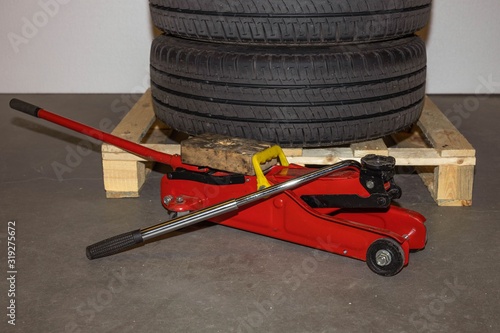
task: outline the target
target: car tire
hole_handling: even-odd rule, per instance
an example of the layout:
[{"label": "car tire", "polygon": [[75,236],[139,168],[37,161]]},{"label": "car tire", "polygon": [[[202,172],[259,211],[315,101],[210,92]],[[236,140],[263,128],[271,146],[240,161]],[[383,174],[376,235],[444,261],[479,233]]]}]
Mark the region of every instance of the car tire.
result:
[{"label": "car tire", "polygon": [[353,43],[392,39],[412,34],[425,26],[430,18],[431,0],[393,0],[389,1],[373,0],[201,0],[149,0],[153,24],[166,33],[183,38],[227,43],[286,44]]},{"label": "car tire", "polygon": [[251,48],[243,45],[218,44],[193,41],[162,35],[154,40],[151,52],[151,82],[154,108],[157,117],[177,130],[193,135],[198,135],[207,132],[277,143],[285,147],[319,147],[343,144],[377,138],[405,129],[417,121],[422,111],[425,92],[426,58],[424,43],[417,37],[412,36],[395,40],[352,45],[338,45],[309,48],[297,47],[260,46]]}]

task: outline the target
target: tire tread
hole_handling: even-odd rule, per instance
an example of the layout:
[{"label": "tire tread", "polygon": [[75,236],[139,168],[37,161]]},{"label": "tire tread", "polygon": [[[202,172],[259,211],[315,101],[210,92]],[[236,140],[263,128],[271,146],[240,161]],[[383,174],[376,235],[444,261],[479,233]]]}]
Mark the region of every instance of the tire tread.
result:
[{"label": "tire tread", "polygon": [[411,34],[423,28],[429,20],[431,0],[394,0],[390,1],[370,0],[211,0],[150,0],[151,12],[154,24],[160,29],[170,34],[184,38],[228,43],[273,44],[301,44],[346,43],[369,41],[386,40]]}]

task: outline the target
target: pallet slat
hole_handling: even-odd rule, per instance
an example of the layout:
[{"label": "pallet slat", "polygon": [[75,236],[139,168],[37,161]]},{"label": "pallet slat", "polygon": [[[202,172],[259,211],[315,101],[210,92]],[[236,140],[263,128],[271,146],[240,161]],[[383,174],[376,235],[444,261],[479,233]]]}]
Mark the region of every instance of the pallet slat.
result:
[{"label": "pallet slat", "polygon": [[471,144],[466,139],[455,127],[429,98],[427,98],[423,112],[418,124],[426,137],[435,148],[440,152],[442,157],[475,157],[475,151]]},{"label": "pallet slat", "polygon": [[153,110],[150,90],[148,90],[136,103],[133,107],[111,133],[113,134],[127,140],[138,142],[144,137],[156,120]]},{"label": "pallet slat", "polygon": [[[103,173],[104,185],[108,199],[109,198],[138,197],[140,189],[144,183],[151,168],[145,167],[150,163],[143,160],[138,160],[136,156],[129,153],[124,154],[119,152],[120,158],[113,159],[107,157],[115,151],[116,147],[108,144],[102,144]],[[151,94],[149,89],[138,101],[111,133],[126,140],[136,142],[140,142],[144,137],[156,120],[152,107]]]},{"label": "pallet slat", "polygon": [[364,142],[351,144],[350,147],[353,152],[353,156],[361,158],[362,157],[371,154],[375,154],[379,155],[388,156],[389,152],[387,147],[385,143],[381,138],[376,140],[368,141]]},{"label": "pallet slat", "polygon": [[[389,155],[396,158],[396,164],[400,166],[414,166],[436,202],[439,206],[470,206],[472,202],[472,192],[474,169],[476,163],[475,150],[463,135],[459,132],[430,99],[426,98],[422,116],[412,131],[399,133],[387,138],[352,144],[347,147],[340,147],[309,149],[303,148],[283,149],[290,163],[298,164],[323,165],[335,163],[347,159],[359,160],[367,154]],[[143,159],[111,145],[103,144],[102,151],[104,180],[107,198],[139,197],[139,191],[146,178],[150,165]],[[115,129],[112,133],[150,148],[170,154],[180,154],[180,144],[166,141],[165,126],[155,122],[150,93],[148,90]]]}]

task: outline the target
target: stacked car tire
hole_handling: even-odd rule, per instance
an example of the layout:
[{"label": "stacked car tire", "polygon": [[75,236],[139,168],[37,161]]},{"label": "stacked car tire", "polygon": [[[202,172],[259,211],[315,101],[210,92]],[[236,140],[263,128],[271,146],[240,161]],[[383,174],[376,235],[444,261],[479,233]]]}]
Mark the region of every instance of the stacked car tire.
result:
[{"label": "stacked car tire", "polygon": [[405,129],[418,120],[422,110],[425,91],[426,63],[425,45],[414,33],[426,25],[429,18],[431,0],[150,0],[153,23],[165,33],[154,40],[151,51],[151,81],[154,107],[157,117],[177,130],[195,135],[207,132],[279,143],[285,147],[312,147],[329,146],[377,138]]}]

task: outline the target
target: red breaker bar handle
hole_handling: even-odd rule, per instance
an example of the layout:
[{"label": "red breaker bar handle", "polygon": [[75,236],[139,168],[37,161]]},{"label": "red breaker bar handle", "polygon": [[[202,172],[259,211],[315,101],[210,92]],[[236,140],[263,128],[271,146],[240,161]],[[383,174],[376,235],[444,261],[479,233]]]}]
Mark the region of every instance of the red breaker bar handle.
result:
[{"label": "red breaker bar handle", "polygon": [[146,159],[146,160],[159,162],[164,164],[171,165],[174,169],[181,166],[186,167],[182,162],[179,155],[171,155],[154,150],[105,132],[58,115],[50,112],[42,108],[18,99],[13,99],[9,102],[11,108],[35,117],[43,119],[96,139],[113,145],[133,154],[137,155]]}]

